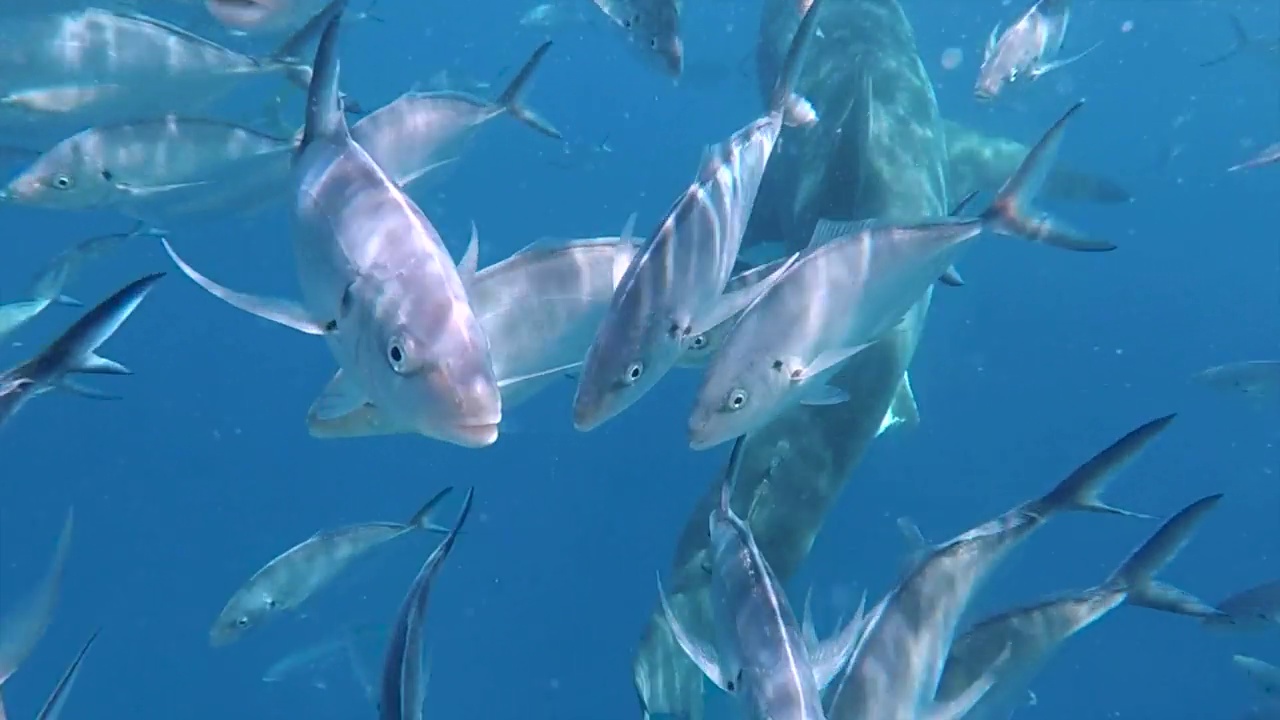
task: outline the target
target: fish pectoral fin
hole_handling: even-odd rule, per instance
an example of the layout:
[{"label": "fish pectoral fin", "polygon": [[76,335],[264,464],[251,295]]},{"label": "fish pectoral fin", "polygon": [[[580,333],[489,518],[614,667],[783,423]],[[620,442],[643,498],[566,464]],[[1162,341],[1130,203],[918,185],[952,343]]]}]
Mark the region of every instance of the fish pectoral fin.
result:
[{"label": "fish pectoral fin", "polygon": [[313,405],[306,418],[308,432],[312,437],[326,439],[368,437],[411,433],[412,431],[397,426],[390,422],[380,410],[371,403],[367,402],[346,414],[327,417],[321,417],[314,412],[317,404]]},{"label": "fish pectoral fin", "polygon": [[987,63],[994,53],[998,42],[1000,31],[1000,24],[997,22],[988,37],[984,50],[984,57],[983,64]]},{"label": "fish pectoral fin", "polygon": [[918,425],[920,421],[918,409],[910,383],[909,375],[904,373],[903,378],[886,413],[877,432],[877,436],[900,424],[914,427]]},{"label": "fish pectoral fin", "polygon": [[757,299],[771,289],[798,257],[798,253],[783,262],[766,277],[753,285],[723,294],[714,308],[703,316],[696,319],[691,328],[688,339],[698,336],[713,329],[745,309]]},{"label": "fish pectoral fin", "polygon": [[850,398],[847,392],[834,386],[825,385],[813,385],[805,387],[801,393],[800,404],[807,406],[822,406],[835,405],[847,402]]},{"label": "fish pectoral fin", "polygon": [[1038,64],[1029,71],[1029,75],[1032,79],[1036,79],[1050,72],[1066,66],[1084,57],[1100,46],[1103,42],[1099,41],[1085,50],[1073,56],[1063,59],[1057,60],[1047,63]]},{"label": "fish pectoral fin", "polygon": [[990,666],[983,675],[976,680],[958,696],[944,703],[936,703],[924,715],[923,720],[962,720],[977,704],[995,684],[1004,665],[1009,660],[1011,653],[1011,645],[1007,643],[1001,654]]},{"label": "fish pectoral fin", "polygon": [[807,365],[792,373],[792,381],[798,383],[810,380],[846,361],[873,343],[865,343],[854,347],[829,350],[823,351]]},{"label": "fish pectoral fin", "polygon": [[693,663],[716,685],[727,692],[732,693],[735,686],[735,678],[727,677],[720,668],[717,654],[714,649],[705,645],[688,633],[673,611],[659,575],[657,579],[660,600],[664,616],[671,632],[677,643]]},{"label": "fish pectoral fin", "polygon": [[373,407],[365,393],[353,383],[348,380],[343,370],[339,369],[323,389],[308,411],[308,417],[323,421],[333,420],[359,410],[366,405]]},{"label": "fish pectoral fin", "polygon": [[809,651],[811,655],[816,651],[820,644],[813,619],[811,606],[812,586],[810,586],[806,592],[803,603],[801,630],[801,635],[806,647]]},{"label": "fish pectoral fin", "polygon": [[471,224],[471,233],[468,245],[457,266],[458,274],[464,286],[469,286],[473,280],[478,270],[479,239],[477,227],[474,220]]},{"label": "fish pectoral fin", "polygon": [[118,181],[112,184],[117,190],[133,198],[146,198],[151,196],[184,189],[196,188],[213,183],[206,180],[204,181],[197,181],[146,186],[140,186]]},{"label": "fish pectoral fin", "polygon": [[965,283],[962,277],[954,266],[950,266],[940,277],[939,280],[941,283],[950,287],[963,287]]},{"label": "fish pectoral fin", "polygon": [[315,320],[306,309],[296,302],[289,300],[243,293],[224,287],[201,274],[177,255],[166,238],[161,238],[164,249],[183,273],[201,287],[211,294],[236,308],[262,318],[307,334],[322,335],[332,329],[332,323],[322,323]]},{"label": "fish pectoral fin", "polygon": [[865,631],[867,623],[866,604],[867,597],[864,589],[858,608],[854,615],[838,633],[824,641],[818,642],[811,623],[807,631],[813,633],[813,641],[809,646],[815,681],[820,689],[825,689],[847,664]]}]

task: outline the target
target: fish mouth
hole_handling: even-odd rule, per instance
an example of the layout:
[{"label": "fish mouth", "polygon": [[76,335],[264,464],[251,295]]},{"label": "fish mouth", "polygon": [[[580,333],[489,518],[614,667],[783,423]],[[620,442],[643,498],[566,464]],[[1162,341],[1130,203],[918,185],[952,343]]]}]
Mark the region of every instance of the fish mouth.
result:
[{"label": "fish mouth", "polygon": [[705,424],[691,424],[688,431],[688,445],[692,451],[701,451],[710,449],[723,443],[733,438],[720,437],[714,434],[708,432]]},{"label": "fish mouth", "polygon": [[468,448],[481,448],[489,446],[495,443],[500,435],[499,422],[464,424],[452,426],[444,439],[454,444]]}]

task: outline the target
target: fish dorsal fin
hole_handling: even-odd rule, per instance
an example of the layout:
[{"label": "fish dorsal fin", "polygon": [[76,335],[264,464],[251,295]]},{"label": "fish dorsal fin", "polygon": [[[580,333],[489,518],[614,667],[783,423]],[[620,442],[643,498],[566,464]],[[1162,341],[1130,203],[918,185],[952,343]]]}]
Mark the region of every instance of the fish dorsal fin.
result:
[{"label": "fish dorsal fin", "polygon": [[853,220],[843,221],[819,219],[806,249],[819,247],[839,238],[855,234],[875,227],[877,223],[873,220]]},{"label": "fish dorsal fin", "polygon": [[349,134],[339,88],[340,65],[337,54],[337,44],[343,9],[341,5],[325,27],[320,39],[313,67],[313,73],[308,90],[305,127],[299,147],[300,153],[318,139],[348,138]]},{"label": "fish dorsal fin", "polygon": [[629,242],[632,243],[638,242],[635,236],[635,228],[638,215],[636,212],[632,212],[625,221],[619,237],[623,243]]},{"label": "fish dorsal fin", "polygon": [[458,272],[464,286],[470,285],[478,270],[479,240],[476,223],[472,220],[470,239],[467,247],[457,266]]}]

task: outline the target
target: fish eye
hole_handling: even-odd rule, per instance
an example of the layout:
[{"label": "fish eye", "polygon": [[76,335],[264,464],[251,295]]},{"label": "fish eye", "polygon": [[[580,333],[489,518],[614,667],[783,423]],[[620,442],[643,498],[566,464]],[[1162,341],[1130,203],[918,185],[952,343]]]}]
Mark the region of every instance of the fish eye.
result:
[{"label": "fish eye", "polygon": [[649,44],[650,44],[651,49],[655,49],[656,50],[658,46],[658,43],[657,38],[650,38]]},{"label": "fish eye", "polygon": [[394,337],[388,343],[386,351],[387,360],[392,370],[399,374],[404,374],[407,370],[407,353],[406,353],[403,340],[399,337]]},{"label": "fish eye", "polygon": [[699,334],[694,337],[691,342],[691,347],[696,350],[701,349],[706,346],[707,342],[705,335]]},{"label": "fish eye", "polygon": [[726,407],[731,410],[737,410],[742,408],[747,402],[747,393],[741,389],[734,389],[729,395],[727,400]]},{"label": "fish eye", "polygon": [[106,181],[111,183],[114,179],[114,174],[110,170],[104,169],[101,172],[101,177]]},{"label": "fish eye", "polygon": [[59,175],[54,177],[52,184],[52,187],[63,190],[68,189],[72,186],[72,179],[66,175]]},{"label": "fish eye", "polygon": [[241,616],[235,619],[235,625],[240,628],[246,628],[249,624],[249,620],[246,616]]},{"label": "fish eye", "polygon": [[627,369],[623,378],[625,383],[629,385],[634,383],[640,379],[644,371],[644,364],[639,362],[633,362]]}]

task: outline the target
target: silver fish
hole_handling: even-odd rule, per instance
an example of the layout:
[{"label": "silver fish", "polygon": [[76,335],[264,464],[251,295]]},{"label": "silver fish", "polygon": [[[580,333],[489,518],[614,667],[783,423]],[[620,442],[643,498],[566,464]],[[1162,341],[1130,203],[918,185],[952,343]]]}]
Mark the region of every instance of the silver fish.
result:
[{"label": "silver fish", "polygon": [[996,682],[999,670],[1011,659],[1007,646],[979,680],[944,705],[935,705],[935,693],[960,621],[969,604],[995,568],[1016,548],[1055,515],[1071,510],[1146,517],[1105,505],[1098,496],[1115,475],[1173,420],[1168,415],[1137,428],[1081,466],[1049,492],[924,553],[898,584],[869,615],[867,626],[843,677],[829,696],[828,717],[832,720],[909,720],[923,716],[956,719],[968,712]]},{"label": "silver fish", "polygon": [[53,558],[40,583],[19,605],[0,616],[0,688],[25,661],[43,636],[51,621],[60,593],[72,536],[74,513],[69,509],[59,536]]},{"label": "silver fish", "polygon": [[112,400],[116,397],[82,385],[68,376],[80,373],[123,375],[132,374],[125,366],[96,354],[97,349],[119,329],[164,274],[155,273],[136,280],[115,293],[90,310],[33,358],[0,374],[0,424],[6,422],[31,399],[54,389],[64,389],[86,397]]},{"label": "silver fish", "polygon": [[[1005,720],[1024,702],[1030,682],[1068,639],[1095,623],[1123,603],[1142,606],[1152,602],[1158,608],[1164,608],[1169,591],[1153,577],[1180,552],[1204,518],[1222,499],[1221,493],[1197,500],[1167,520],[1160,529],[1121,564],[1105,582],[1091,589],[999,614],[980,622],[960,636],[950,650],[934,701],[945,708],[989,674],[995,679],[991,689],[963,716],[965,720]],[[1217,615],[1213,609],[1202,604],[1183,610],[1184,614],[1201,617]]]},{"label": "silver fish", "polygon": [[1038,0],[1020,19],[1000,34],[999,23],[993,28],[984,52],[984,58],[975,86],[975,96],[981,100],[990,100],[996,97],[1006,84],[1012,83],[1025,76],[1033,80],[1051,71],[1058,69],[1083,57],[1098,47],[1100,42],[1074,56],[1062,59],[1058,57],[1064,41],[1070,14],[1070,0]]},{"label": "silver fish", "polygon": [[77,133],[49,149],[0,191],[0,199],[22,204],[61,209],[127,208],[136,202],[185,187],[199,187],[236,172],[239,161],[266,154],[277,154],[286,159],[295,146],[293,139],[275,137],[244,127],[219,121],[170,115],[154,120],[96,126]]},{"label": "silver fish", "polygon": [[820,222],[810,245],[747,309],[707,368],[689,422],[690,447],[702,450],[755,430],[796,404],[838,404],[851,398],[825,381],[847,361],[894,326],[922,293],[951,267],[969,242],[985,230],[1076,251],[1107,251],[1116,246],[1083,238],[1026,206],[1037,194],[1056,155],[1067,120],[1083,105],[1078,102],[1050,128],[985,211],[973,219],[943,220],[914,224]]},{"label": "silver fish", "polygon": [[84,644],[64,673],[37,715],[35,720],[57,720],[62,713],[78,675],[83,661],[96,639],[100,631],[96,629]]},{"label": "silver fish", "polygon": [[474,488],[467,492],[455,525],[423,564],[400,605],[385,655],[378,702],[379,720],[422,720],[422,705],[425,695],[425,676],[423,664],[424,627],[429,594],[436,576],[451,551],[472,507]]},{"label": "silver fish", "polygon": [[761,283],[729,297],[722,294],[732,272],[761,179],[785,120],[795,123],[806,103],[792,92],[819,13],[817,8],[808,13],[796,32],[767,113],[704,153],[696,180],[677,200],[628,269],[584,361],[573,405],[573,422],[578,431],[590,431],[626,409],[649,391],[676,363],[693,338],[726,320],[748,304],[768,283]]},{"label": "silver fish", "polygon": [[250,57],[158,19],[137,13],[90,8],[65,13],[14,18],[0,25],[0,76],[10,79],[0,82],[0,126],[63,121],[70,125],[90,125],[196,110],[209,104],[250,77],[279,75],[301,83],[308,71],[287,54],[306,38],[289,38],[277,55],[264,59]]},{"label": "silver fish", "polygon": [[1219,390],[1240,393],[1255,399],[1275,398],[1280,397],[1280,360],[1257,360],[1230,363],[1206,369],[1196,375],[1195,379]]},{"label": "silver fish", "polygon": [[1235,665],[1247,675],[1265,695],[1275,698],[1280,698],[1280,668],[1258,659],[1243,655],[1234,655],[1233,660]]},{"label": "silver fish", "polygon": [[717,686],[739,699],[747,717],[756,720],[822,720],[821,692],[848,660],[862,624],[861,612],[823,650],[808,642],[782,588],[747,527],[731,508],[734,480],[740,465],[743,442],[741,438],[734,446],[722,483],[719,506],[709,515],[711,596],[716,638],[714,645],[703,645],[683,627],[659,581],[659,592],[666,620],[683,650]]},{"label": "silver fish", "polygon": [[165,248],[184,271],[214,295],[240,309],[306,333],[324,336],[340,368],[311,409],[322,418],[340,417],[368,405],[377,411],[370,416],[370,432],[414,432],[467,447],[484,447],[496,441],[502,416],[500,392],[485,334],[468,301],[466,290],[438,232],[418,207],[351,137],[339,102],[336,39],[344,3],[340,0],[321,39],[309,99],[306,125],[295,163],[296,190],[294,244],[297,270],[305,304],[237,293],[208,282]]},{"label": "silver fish", "polygon": [[[497,264],[474,271],[479,246],[474,237],[459,267],[475,313],[491,343],[491,353],[505,410],[526,401],[561,374],[579,366],[624,272],[640,247],[631,234],[633,216],[620,236],[557,242],[536,242]],[[381,426],[371,405],[341,416],[323,417],[314,412],[307,416],[308,431],[315,437],[325,438],[394,433],[395,428]]]},{"label": "silver fish", "polygon": [[1280,163],[1280,141],[1265,148],[1253,157],[1245,161],[1228,168],[1228,171],[1236,171],[1244,169],[1249,169],[1271,164]]},{"label": "silver fish", "polygon": [[521,99],[535,70],[553,43],[547,41],[538,48],[496,100],[491,102],[462,92],[409,92],[360,119],[351,128],[351,136],[387,174],[405,188],[443,160],[447,150],[462,143],[477,127],[505,112],[548,137],[562,139],[560,132],[522,105]]},{"label": "silver fish", "polygon": [[337,660],[340,655],[352,660],[354,653],[354,646],[360,638],[377,634],[382,634],[385,629],[376,625],[363,625],[356,627],[343,627],[337,635],[305,646],[286,655],[271,664],[263,673],[262,680],[270,683],[282,681],[305,672],[313,672],[322,668]]},{"label": "silver fish", "polygon": [[405,523],[378,522],[358,524],[319,532],[274,558],[259,570],[233,594],[215,620],[210,631],[210,645],[222,646],[238,640],[243,634],[285,612],[294,610],[338,575],[353,561],[373,549],[409,533],[420,530],[442,533],[449,531],[433,522],[432,513],[438,504],[453,488],[447,487],[434,495]]},{"label": "silver fish", "polygon": [[27,291],[27,296],[33,299],[0,305],[0,339],[6,336],[33,319],[53,304],[79,307],[83,304],[63,292],[67,285],[79,270],[84,261],[95,258],[112,249],[125,240],[136,236],[156,233],[140,225],[129,232],[95,236],[81,241],[52,258],[36,276]]},{"label": "silver fish", "polygon": [[680,22],[681,0],[592,0],[595,4],[617,27],[622,29],[631,45],[665,73],[677,79],[683,71],[683,45],[680,36]]},{"label": "silver fish", "polygon": [[1232,626],[1244,629],[1256,629],[1270,625],[1280,624],[1280,579],[1275,579],[1234,594],[1220,601],[1216,606],[1222,615],[1207,618],[1206,622],[1211,625],[1220,626]]}]

